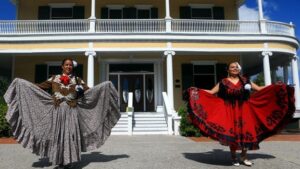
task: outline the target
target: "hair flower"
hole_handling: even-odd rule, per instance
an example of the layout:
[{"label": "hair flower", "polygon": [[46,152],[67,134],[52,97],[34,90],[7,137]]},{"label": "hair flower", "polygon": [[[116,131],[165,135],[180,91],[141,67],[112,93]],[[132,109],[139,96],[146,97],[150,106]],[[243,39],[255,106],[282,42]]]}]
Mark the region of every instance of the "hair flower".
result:
[{"label": "hair flower", "polygon": [[248,83],[244,85],[244,89],[247,90],[251,90],[251,85]]}]

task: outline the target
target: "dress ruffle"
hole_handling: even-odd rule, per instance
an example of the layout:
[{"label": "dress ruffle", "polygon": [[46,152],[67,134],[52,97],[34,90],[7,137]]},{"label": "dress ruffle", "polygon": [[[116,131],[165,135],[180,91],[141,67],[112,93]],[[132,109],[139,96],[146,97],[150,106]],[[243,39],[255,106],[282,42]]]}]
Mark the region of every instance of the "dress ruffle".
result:
[{"label": "dress ruffle", "polygon": [[294,88],[283,84],[278,85],[271,85],[255,93],[246,101],[244,101],[242,105],[236,104],[235,105],[229,104],[222,99],[203,90],[195,88],[188,89],[188,107],[189,117],[192,123],[200,129],[203,134],[212,138],[218,141],[223,145],[229,145],[238,149],[246,148],[250,150],[259,149],[259,143],[266,138],[276,133],[281,129],[293,118],[293,114],[295,111]]},{"label": "dress ruffle", "polygon": [[62,164],[66,165],[70,163],[79,161],[81,151],[93,150],[103,145],[110,134],[112,128],[117,122],[120,117],[118,102],[118,95],[111,82],[104,82],[86,91],[84,97],[79,100],[77,107],[71,107],[64,102],[57,107],[54,106],[53,98],[49,94],[28,81],[22,79],[16,78],[11,84],[5,94],[4,98],[8,105],[8,110],[6,116],[7,121],[11,124],[13,134],[16,139],[23,147],[31,149],[33,153],[45,157],[49,157],[49,161],[53,164]]}]

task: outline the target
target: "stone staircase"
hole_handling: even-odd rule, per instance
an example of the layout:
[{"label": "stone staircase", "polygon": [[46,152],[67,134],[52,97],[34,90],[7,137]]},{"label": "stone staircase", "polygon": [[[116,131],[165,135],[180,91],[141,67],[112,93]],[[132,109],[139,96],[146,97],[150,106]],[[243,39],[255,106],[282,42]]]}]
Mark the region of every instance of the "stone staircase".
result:
[{"label": "stone staircase", "polygon": [[114,135],[128,135],[128,119],[127,114],[123,112],[122,114],[121,112],[121,117],[117,123],[112,130],[111,134]]},{"label": "stone staircase", "polygon": [[[165,113],[159,112],[134,112],[134,114],[132,120],[132,128],[133,126],[132,133],[134,135],[144,135],[159,134],[163,134],[167,135],[168,133],[168,129],[164,114]],[[112,135],[128,135],[128,118],[126,113],[120,113],[122,114],[120,119],[116,125],[112,130]]]},{"label": "stone staircase", "polygon": [[153,112],[136,112],[134,113],[133,124],[133,135],[137,135],[164,134],[168,135],[168,129],[166,121],[163,113]]}]

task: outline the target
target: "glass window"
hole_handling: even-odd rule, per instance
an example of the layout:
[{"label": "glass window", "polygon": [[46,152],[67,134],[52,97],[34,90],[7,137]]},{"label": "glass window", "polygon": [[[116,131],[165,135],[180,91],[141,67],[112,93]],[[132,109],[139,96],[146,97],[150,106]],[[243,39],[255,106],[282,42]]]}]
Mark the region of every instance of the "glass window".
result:
[{"label": "glass window", "polygon": [[55,66],[57,65],[49,65],[48,68],[48,78],[49,78],[53,75],[61,74],[62,73],[62,69],[60,65]]},{"label": "glass window", "polygon": [[216,82],[215,81],[215,65],[194,65],[193,70],[193,76],[194,86],[199,87],[197,88],[209,89],[213,88]]},{"label": "glass window", "polygon": [[140,19],[147,19],[151,18],[150,11],[150,9],[138,9],[137,12],[137,18]]},{"label": "glass window", "polygon": [[51,19],[72,19],[73,17],[73,8],[51,8]]},{"label": "glass window", "polygon": [[214,74],[215,70],[215,69],[214,65],[194,65],[194,73],[205,74]]},{"label": "glass window", "polygon": [[194,19],[212,19],[212,9],[210,8],[192,8],[191,11],[191,18]]},{"label": "glass window", "polygon": [[109,9],[109,19],[122,19],[123,18],[122,15],[122,9]]},{"label": "glass window", "polygon": [[154,68],[153,64],[110,64],[109,67],[109,72],[154,72]]}]

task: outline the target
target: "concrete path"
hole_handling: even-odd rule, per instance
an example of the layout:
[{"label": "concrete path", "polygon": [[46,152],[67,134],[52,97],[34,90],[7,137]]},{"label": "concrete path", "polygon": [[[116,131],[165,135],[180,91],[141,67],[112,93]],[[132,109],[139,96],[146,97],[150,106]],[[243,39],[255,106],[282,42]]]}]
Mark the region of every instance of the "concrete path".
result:
[{"label": "concrete path", "polygon": [[[111,136],[104,145],[98,150],[82,154],[82,161],[74,165],[73,169],[202,169],[245,168],[250,169],[245,166],[235,167],[231,166],[229,147],[222,146],[216,142],[195,142],[187,138],[176,136],[157,136]],[[249,159],[254,162],[253,169],[300,169],[300,142],[290,141],[270,141],[261,143],[261,149],[257,151],[249,151]],[[39,169],[37,168],[51,169],[55,167],[50,165],[46,160],[41,160],[36,156],[30,153],[30,150],[22,148],[19,144],[0,144],[0,169]]]}]

